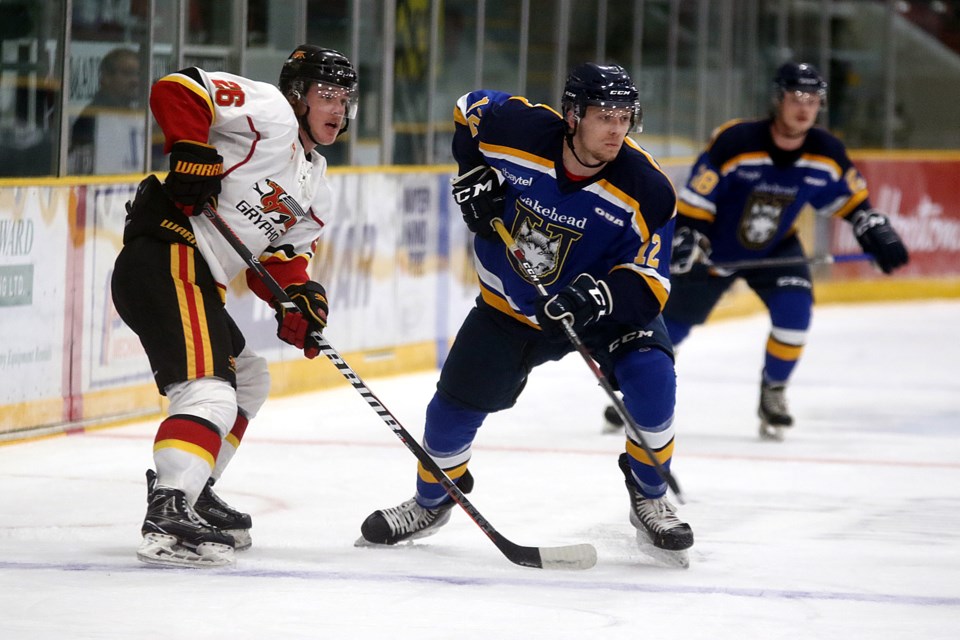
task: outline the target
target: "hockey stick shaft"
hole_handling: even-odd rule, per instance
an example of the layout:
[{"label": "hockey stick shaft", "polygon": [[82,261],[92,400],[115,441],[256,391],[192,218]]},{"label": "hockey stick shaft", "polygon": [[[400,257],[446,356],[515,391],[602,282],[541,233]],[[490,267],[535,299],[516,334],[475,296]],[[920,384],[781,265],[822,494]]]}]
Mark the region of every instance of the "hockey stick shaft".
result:
[{"label": "hockey stick shaft", "polygon": [[778,258],[766,258],[716,263],[705,263],[708,267],[717,269],[730,270],[738,270],[764,268],[769,267],[799,265],[805,264],[812,265],[845,263],[849,262],[868,261],[873,257],[868,254],[860,253],[858,254],[844,254],[815,256],[811,257],[797,256]]},{"label": "hockey stick shaft", "polygon": [[[617,395],[608,379],[599,367],[574,329],[570,321],[564,319],[561,324],[568,339],[590,369],[609,398],[618,414],[625,424],[629,425],[658,475],[671,489],[680,503],[684,503],[683,496],[676,478],[658,459],[656,454],[646,442],[638,426],[630,414],[621,398]],[[505,226],[501,219],[495,218],[492,223],[499,236],[522,268],[528,281],[537,289],[541,296],[549,295],[524,253]]]},{"label": "hockey stick shaft", "polygon": [[[369,405],[419,461],[435,478],[453,501],[457,503],[491,540],[509,561],[522,566],[550,569],[588,569],[596,564],[596,549],[587,543],[557,547],[532,547],[517,545],[500,534],[480,513],[459,488],[377,397],[320,332],[315,332],[311,335],[317,342],[320,350],[336,367],[341,374],[360,394]],[[281,306],[292,311],[298,309],[283,289],[217,212],[208,206],[204,210],[204,214],[243,260],[271,292]]]}]

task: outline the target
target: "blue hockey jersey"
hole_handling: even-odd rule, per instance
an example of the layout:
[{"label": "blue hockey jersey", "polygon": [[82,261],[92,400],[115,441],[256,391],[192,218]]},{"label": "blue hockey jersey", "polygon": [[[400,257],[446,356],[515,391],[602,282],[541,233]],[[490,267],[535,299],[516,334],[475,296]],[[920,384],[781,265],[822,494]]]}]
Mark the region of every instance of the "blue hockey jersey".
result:
[{"label": "blue hockey jersey", "polygon": [[[500,92],[480,90],[461,96],[454,111],[455,128],[453,153],[463,173],[483,163],[497,169],[506,192],[503,221],[550,294],[569,284],[579,274],[588,273],[607,282],[613,298],[612,320],[644,326],[659,314],[669,294],[669,268],[672,222],[676,212],[676,194],[668,178],[649,154],[627,137],[617,157],[593,177],[576,181],[567,176],[563,164],[564,124],[558,112],[548,107]],[[489,240],[477,237],[474,245],[482,299],[495,308],[528,325],[536,326],[535,302],[539,295],[498,237]]]},{"label": "blue hockey jersey", "polygon": [[795,151],[783,151],[774,145],[770,130],[771,120],[733,121],[718,128],[706,150],[700,155],[685,186],[679,196],[677,224],[697,228],[711,240],[711,259],[716,262],[761,258],[773,253],[781,241],[796,234],[798,217],[808,209],[825,216],[848,217],[856,211],[870,208],[866,183],[847,155],[843,144],[827,131],[816,127],[810,130],[802,147]]}]

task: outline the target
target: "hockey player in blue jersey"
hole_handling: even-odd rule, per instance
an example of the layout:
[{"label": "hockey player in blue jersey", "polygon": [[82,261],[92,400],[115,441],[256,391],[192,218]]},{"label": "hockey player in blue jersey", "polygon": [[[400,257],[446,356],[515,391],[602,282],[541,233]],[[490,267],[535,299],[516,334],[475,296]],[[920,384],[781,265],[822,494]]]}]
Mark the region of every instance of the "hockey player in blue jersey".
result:
[{"label": "hockey player in blue jersey", "polygon": [[[459,330],[426,413],[423,446],[465,493],[474,483],[468,467],[475,435],[488,414],[513,407],[533,368],[572,352],[561,323],[568,319],[607,377],[622,390],[626,406],[643,433],[626,432],[625,452],[618,458],[630,497],[630,520],[645,544],[681,553],[693,544],[693,533],[665,496],[667,488],[640,443],[642,437],[664,467],[669,469],[674,445],[673,419],[676,384],[671,345],[660,314],[669,293],[670,234],[677,204],[674,188],[652,157],[626,135],[639,129],[642,115],[636,89],[624,68],[587,63],[576,67],[567,80],[560,111],[496,91],[475,91],[460,98],[456,104],[453,149],[460,171],[452,190],[468,227],[477,234],[474,245],[481,292],[475,305]],[[448,521],[453,503],[437,480],[420,465],[414,497],[396,507],[376,511],[362,523],[362,544],[391,544],[432,534]],[[541,298],[490,223],[501,218],[549,294]]]},{"label": "hockey player in blue jersey", "polygon": [[848,157],[842,142],[823,129],[814,126],[820,109],[825,105],[827,84],[810,64],[787,63],[780,67],[774,79],[773,110],[771,118],[754,121],[734,121],[719,128],[693,168],[680,197],[672,257],[673,291],[663,313],[673,344],[679,345],[694,326],[703,323],[722,295],[737,278],[743,278],[768,308],[772,326],[766,344],[758,410],[761,437],[779,440],[793,423],[785,398],[785,387],[803,351],[811,319],[813,300],[811,271],[806,263],[730,271],[708,266],[713,263],[774,258],[804,258],[803,249],[797,235],[797,219],[807,209],[850,222],[857,241],[885,274],[907,263],[908,251],[885,215],[871,208],[866,183]]}]

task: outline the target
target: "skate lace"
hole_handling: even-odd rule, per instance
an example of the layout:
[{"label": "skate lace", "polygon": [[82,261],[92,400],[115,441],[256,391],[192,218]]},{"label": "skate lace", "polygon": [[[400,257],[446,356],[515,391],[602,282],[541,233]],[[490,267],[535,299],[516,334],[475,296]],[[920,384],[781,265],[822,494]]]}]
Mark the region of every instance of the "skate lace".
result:
[{"label": "skate lace", "polygon": [[435,513],[418,505],[415,499],[411,499],[398,506],[386,509],[381,511],[393,534],[401,534],[422,529],[432,521]]},{"label": "skate lace", "polygon": [[213,491],[212,487],[208,485],[205,489],[201,496],[206,498],[210,502],[216,505],[219,509],[228,514],[237,514],[238,512],[226,503]]},{"label": "skate lace", "polygon": [[634,505],[637,514],[648,526],[656,528],[660,530],[669,530],[685,524],[676,516],[675,508],[666,498],[648,499],[637,496]]},{"label": "skate lace", "polygon": [[209,526],[209,524],[196,513],[191,505],[182,497],[178,495],[165,496],[161,512],[168,518],[175,518],[178,514],[184,516],[193,524],[203,526]]},{"label": "skate lace", "polygon": [[784,415],[788,413],[788,409],[786,400],[784,387],[774,387],[764,386],[762,390],[761,401],[764,411],[770,414],[780,415]]}]

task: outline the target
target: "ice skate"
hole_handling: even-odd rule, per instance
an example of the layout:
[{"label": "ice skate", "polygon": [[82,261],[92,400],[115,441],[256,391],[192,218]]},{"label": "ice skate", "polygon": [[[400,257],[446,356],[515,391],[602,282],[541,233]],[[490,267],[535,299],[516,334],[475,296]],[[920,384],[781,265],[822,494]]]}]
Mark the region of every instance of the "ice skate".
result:
[{"label": "ice skate", "polygon": [[[433,509],[423,508],[412,498],[395,507],[376,511],[366,518],[361,527],[362,537],[356,541],[356,546],[392,545],[407,540],[412,540],[432,535],[449,521],[454,502],[449,501]],[[473,479],[468,470],[457,484],[463,493],[469,493],[473,486]]]},{"label": "ice skate", "polygon": [[611,434],[622,433],[624,427],[624,423],[614,406],[610,405],[604,411],[604,423],[602,429],[602,433],[607,434]]},{"label": "ice skate", "polygon": [[221,499],[213,490],[214,480],[210,478],[198,498],[194,506],[196,513],[210,524],[233,537],[235,541],[235,551],[241,551],[247,549],[252,545],[250,530],[252,526],[252,519],[250,515],[236,510]]},{"label": "ice skate", "polygon": [[169,566],[200,567],[220,567],[232,564],[234,559],[234,540],[231,536],[212,526],[197,515],[187,501],[183,491],[167,488],[154,488],[149,495],[147,513],[141,529],[143,539],[137,553],[138,559],[146,563]]},{"label": "ice skate", "polygon": [[625,477],[625,483],[630,499],[629,521],[637,530],[637,539],[640,550],[661,564],[685,568],[689,567],[689,558],[687,550],[693,545],[694,539],[691,527],[677,517],[675,508],[664,496],[657,498],[646,498],[639,490],[633,480],[626,452],[619,457],[619,465]]},{"label": "ice skate", "polygon": [[[236,510],[223,501],[213,490],[214,480],[210,478],[202,491],[193,507],[195,512],[208,523],[233,537],[235,542],[235,551],[247,550],[253,544],[249,530],[252,528],[252,519],[250,515]],[[149,469],[146,473],[148,488],[148,496],[151,494],[156,484],[156,472]]]},{"label": "ice skate", "polygon": [[758,412],[761,421],[759,432],[761,439],[783,441],[785,430],[793,425],[793,419],[789,412],[785,397],[785,384],[772,385],[762,382]]}]

